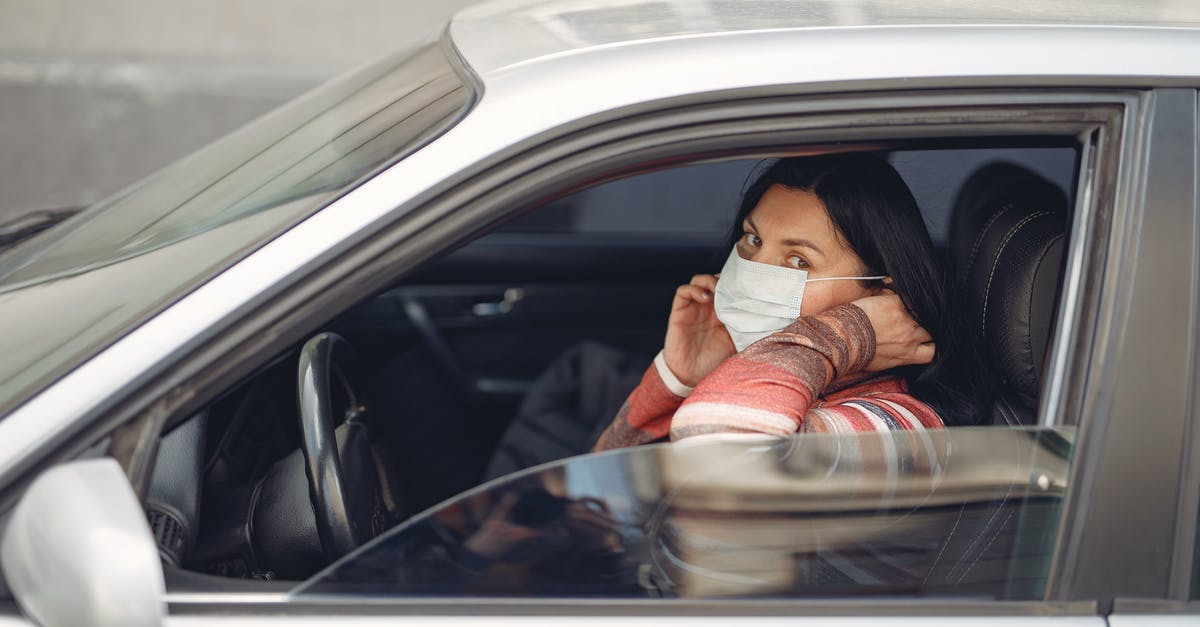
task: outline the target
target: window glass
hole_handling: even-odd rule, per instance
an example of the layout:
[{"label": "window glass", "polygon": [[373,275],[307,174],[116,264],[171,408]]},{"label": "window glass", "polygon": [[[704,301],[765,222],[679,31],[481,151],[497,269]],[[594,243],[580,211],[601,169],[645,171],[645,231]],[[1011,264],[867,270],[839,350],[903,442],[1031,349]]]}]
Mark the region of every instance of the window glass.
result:
[{"label": "window glass", "polygon": [[0,266],[0,286],[33,282],[140,254],[226,224],[284,207],[268,225],[245,229],[237,244],[256,243],[271,233],[312,213],[358,178],[415,150],[466,108],[471,96],[439,46],[435,44],[400,53],[315,90],[181,161],[135,187],[99,203],[54,231],[58,239],[39,240],[37,246],[24,249],[26,255]]},{"label": "window glass", "polygon": [[[257,573],[302,584],[296,596],[566,596],[691,598],[857,596],[1041,599],[1057,527],[1073,431],[974,428],[836,436],[804,435],[792,439],[645,446],[586,456],[662,346],[666,313],[677,286],[698,271],[716,271],[711,246],[679,241],[691,226],[676,213],[677,225],[647,219],[637,239],[584,216],[520,233],[488,234],[436,261],[332,324],[356,349],[371,382],[362,388],[373,431],[374,454],[342,452],[339,458],[376,461],[382,488],[356,480],[350,499],[379,506],[357,528],[385,534],[331,567],[313,527],[303,552],[273,540],[292,533],[293,511],[310,507],[295,442],[272,434],[295,432],[295,362],[282,362],[274,377],[263,376],[224,406],[209,411],[217,458],[238,472],[207,477],[204,492],[253,499],[252,513],[254,536],[227,531],[249,523],[236,516],[210,517],[187,564],[203,573]],[[692,194],[686,181],[727,173],[725,201],[698,196],[714,209],[710,233],[723,234],[743,183],[758,159],[680,167],[599,185],[585,192],[628,214],[637,195],[603,188],[626,185],[658,196],[639,210],[653,214],[658,206]],[[984,250],[995,241],[1015,242],[1009,228],[1030,208],[1045,217],[1032,243],[1064,240],[1059,216],[1070,210],[1061,189],[1061,212],[1036,198],[985,195],[966,205],[993,237],[955,229],[957,249]],[[1035,424],[1039,378],[1005,376],[978,418],[985,424]],[[1019,355],[1002,353],[1014,365],[1043,363],[1027,346],[1045,344],[1061,264],[1046,262],[1048,307],[1025,326],[1034,331]],[[978,150],[979,158],[965,166],[927,165],[926,186],[953,183],[944,204],[973,187],[966,180],[1002,151]],[[297,504],[266,498],[265,480],[290,476]],[[1014,244],[1015,261],[996,257],[977,266],[983,270],[1051,257]],[[988,191],[1027,187],[1010,183],[1011,167],[982,177]],[[257,406],[274,403],[279,424],[240,419],[269,414]],[[968,370],[987,377],[988,356],[978,356]],[[946,425],[955,422],[954,408],[938,408]],[[1004,319],[981,344],[1005,335]],[[542,205],[533,213],[553,214],[557,207]],[[1011,300],[1018,288],[995,289]],[[687,202],[663,211],[686,212]],[[996,211],[1012,223],[988,219]]]},{"label": "window glass", "polygon": [[[0,415],[132,327],[267,241],[322,208],[367,175],[410,154],[454,122],[469,106],[472,96],[438,44],[403,52],[321,87],[112,198],[97,205],[7,252],[0,261],[0,299],[13,308],[8,344],[0,339],[0,352],[8,357],[0,364]],[[136,277],[136,289],[130,289],[130,277]],[[87,307],[64,305],[85,302]]]},{"label": "window glass", "polygon": [[1076,149],[1072,147],[1044,147],[1022,148],[968,148],[933,150],[898,150],[889,154],[889,160],[905,180],[922,210],[931,237],[936,245],[943,246],[948,243],[952,209],[955,196],[972,173],[989,163],[1002,162],[1016,163],[1043,177],[1069,194],[1074,188],[1073,180],[1077,159]]},{"label": "window glass", "polygon": [[961,596],[995,599],[1037,599],[1042,594],[1064,493],[1074,431],[1026,429],[964,428],[935,431],[827,435],[807,434],[781,439],[714,440],[638,447],[568,459],[493,482],[427,511],[330,567],[294,591],[297,598],[325,595],[400,596],[448,595],[656,597],[682,598],[860,596],[924,597]]}]

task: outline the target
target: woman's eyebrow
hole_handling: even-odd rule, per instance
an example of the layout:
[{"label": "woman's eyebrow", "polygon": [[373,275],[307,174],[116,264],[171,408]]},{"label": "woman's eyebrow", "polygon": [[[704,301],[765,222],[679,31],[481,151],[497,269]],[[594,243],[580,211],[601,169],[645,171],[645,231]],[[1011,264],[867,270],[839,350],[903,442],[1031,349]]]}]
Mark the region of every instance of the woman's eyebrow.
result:
[{"label": "woman's eyebrow", "polygon": [[821,255],[824,256],[824,252],[810,240],[804,239],[786,239],[782,241],[785,246],[800,247],[808,248]]},{"label": "woman's eyebrow", "polygon": [[[785,246],[800,247],[806,247],[823,256],[826,254],[814,243],[810,240],[800,238],[798,239],[786,239],[782,242]],[[759,230],[757,226],[751,218],[747,217],[745,221],[756,234]]]}]

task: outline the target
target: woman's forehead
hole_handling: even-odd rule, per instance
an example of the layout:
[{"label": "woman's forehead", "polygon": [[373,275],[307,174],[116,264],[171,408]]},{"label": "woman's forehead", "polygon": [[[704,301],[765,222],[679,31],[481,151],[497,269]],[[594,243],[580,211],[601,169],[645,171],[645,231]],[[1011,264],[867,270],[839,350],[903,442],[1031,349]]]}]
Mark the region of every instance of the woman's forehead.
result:
[{"label": "woman's forehead", "polygon": [[807,239],[819,244],[822,242],[830,243],[843,239],[838,236],[836,227],[832,222],[824,205],[816,195],[810,191],[788,188],[781,185],[774,185],[767,190],[754,208],[748,215],[748,219],[760,230],[759,236],[775,239]]}]

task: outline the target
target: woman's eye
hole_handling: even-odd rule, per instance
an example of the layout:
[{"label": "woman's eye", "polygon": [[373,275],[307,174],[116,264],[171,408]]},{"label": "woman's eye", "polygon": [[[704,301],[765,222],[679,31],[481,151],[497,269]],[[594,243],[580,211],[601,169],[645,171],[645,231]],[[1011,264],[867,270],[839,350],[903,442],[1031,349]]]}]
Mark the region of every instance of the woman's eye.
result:
[{"label": "woman's eye", "polygon": [[787,258],[787,262],[791,267],[799,269],[805,269],[809,267],[808,262],[804,259],[798,256],[791,256]]},{"label": "woman's eye", "polygon": [[747,244],[753,247],[759,247],[762,243],[760,238],[756,235],[752,233],[745,233],[745,240]]}]

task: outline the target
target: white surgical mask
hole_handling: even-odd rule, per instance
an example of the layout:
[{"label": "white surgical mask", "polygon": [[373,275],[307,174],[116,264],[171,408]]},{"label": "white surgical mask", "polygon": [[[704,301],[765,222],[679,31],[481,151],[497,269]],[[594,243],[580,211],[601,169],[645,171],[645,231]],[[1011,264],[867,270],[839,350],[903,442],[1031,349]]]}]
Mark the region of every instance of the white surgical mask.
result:
[{"label": "white surgical mask", "polygon": [[754,342],[789,325],[799,317],[805,288],[807,282],[838,280],[862,280],[885,279],[885,276],[808,278],[808,271],[756,262],[741,258],[735,247],[731,252],[719,276],[714,295],[714,306],[716,315],[726,328],[739,352]]}]

